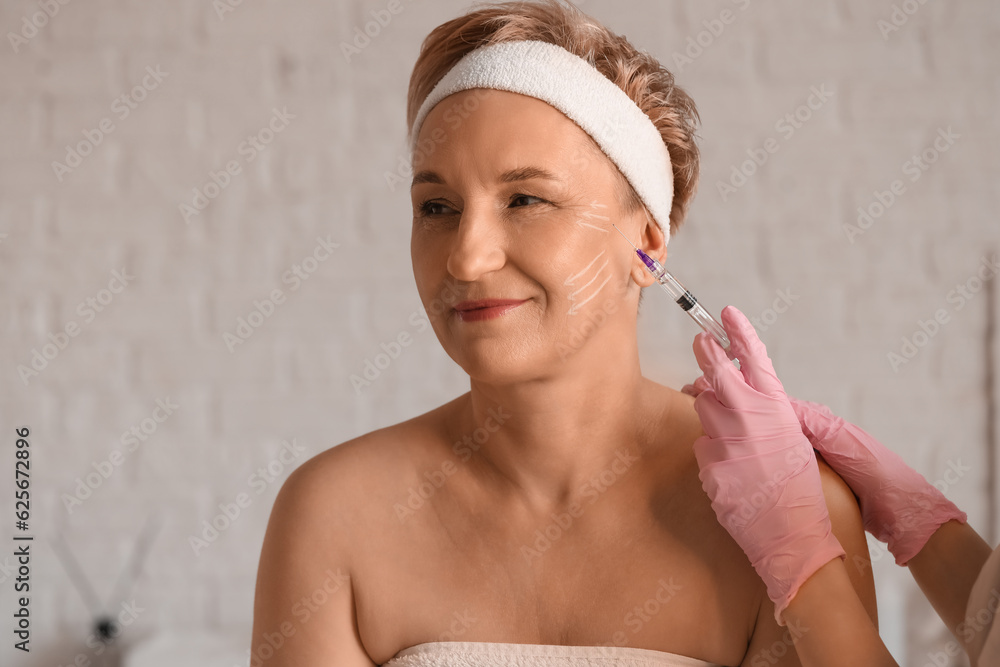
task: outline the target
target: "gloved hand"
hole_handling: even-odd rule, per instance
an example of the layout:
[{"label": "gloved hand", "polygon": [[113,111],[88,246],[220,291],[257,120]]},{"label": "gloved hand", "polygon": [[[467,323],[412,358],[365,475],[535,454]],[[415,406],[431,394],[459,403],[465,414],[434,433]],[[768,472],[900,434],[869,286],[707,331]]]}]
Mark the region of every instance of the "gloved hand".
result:
[{"label": "gloved hand", "polygon": [[699,393],[694,404],[706,435],[695,440],[694,450],[700,470],[699,477],[721,524],[741,547],[766,585],[768,595],[774,603],[777,623],[784,625],[781,615],[802,584],[822,566],[834,558],[847,556],[832,531],[815,455],[767,355],[766,350],[747,318],[732,305],[722,310],[722,324],[730,340],[730,353],[740,360],[741,368],[737,370],[720,346],[706,333],[698,333],[692,346],[703,373],[705,390]]},{"label": "gloved hand", "polygon": [[[967,523],[967,516],[921,475],[906,464],[899,455],[888,449],[861,428],[835,415],[825,405],[788,397],[804,434],[832,468],[843,478],[858,498],[866,530],[882,542],[886,542],[898,565],[904,565],[921,550],[931,536],[941,525],[950,520]],[[711,386],[702,375],[694,383],[682,387],[682,391],[696,397]]]}]

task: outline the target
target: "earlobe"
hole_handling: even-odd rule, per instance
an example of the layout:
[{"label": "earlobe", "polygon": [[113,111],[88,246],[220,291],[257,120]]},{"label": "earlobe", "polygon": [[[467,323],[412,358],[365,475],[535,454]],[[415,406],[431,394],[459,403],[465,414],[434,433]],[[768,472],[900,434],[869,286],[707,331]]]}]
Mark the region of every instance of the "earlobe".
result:
[{"label": "earlobe", "polygon": [[631,272],[633,279],[640,287],[646,287],[654,283],[654,278],[645,267],[641,265],[641,259],[640,261],[636,255],[635,259],[637,260]]}]

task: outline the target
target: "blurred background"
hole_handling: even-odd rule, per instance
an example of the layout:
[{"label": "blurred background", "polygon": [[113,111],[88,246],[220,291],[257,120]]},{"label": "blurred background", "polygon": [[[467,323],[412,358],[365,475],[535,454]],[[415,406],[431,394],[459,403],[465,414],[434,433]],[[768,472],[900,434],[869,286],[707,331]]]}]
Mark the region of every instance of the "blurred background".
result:
[{"label": "blurred background", "polygon": [[[430,328],[417,327],[422,311],[410,269],[405,97],[411,69],[426,33],[472,5],[448,0],[243,1],[8,0],[0,9],[0,306],[3,332],[0,419],[3,426],[0,573],[3,665],[127,664],[133,667],[247,664],[257,560],[273,498],[291,469],[330,446],[434,408],[468,390],[468,376],[445,355]],[[824,403],[892,447],[968,513],[971,524],[994,546],[997,540],[998,261],[1000,193],[1000,5],[992,0],[636,1],[584,0],[579,7],[660,59],[694,98],[701,114],[702,182],[688,221],[672,241],[667,265],[715,314],[731,303],[753,318],[789,394]],[[882,634],[901,665],[966,664],[945,656],[950,637],[909,576],[871,539]],[[676,389],[700,374],[690,349],[696,325],[658,292],[647,295],[640,315],[643,374]],[[14,651],[15,535],[31,535],[31,653]],[[15,428],[30,429],[32,511],[27,531],[14,528]],[[105,614],[128,620],[109,647],[101,642],[93,621]]]}]

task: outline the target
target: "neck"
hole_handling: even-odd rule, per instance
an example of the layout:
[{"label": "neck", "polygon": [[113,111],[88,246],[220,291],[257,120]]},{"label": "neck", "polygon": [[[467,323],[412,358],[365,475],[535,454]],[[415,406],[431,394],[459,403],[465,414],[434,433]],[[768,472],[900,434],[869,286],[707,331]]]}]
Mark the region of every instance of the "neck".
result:
[{"label": "neck", "polygon": [[[635,465],[643,445],[652,438],[648,430],[667,406],[655,383],[641,376],[636,338],[615,336],[615,345],[605,343],[597,336],[560,366],[557,373],[500,386],[472,379],[470,392],[460,402],[467,434],[483,427],[489,436],[477,446],[477,458],[483,474],[539,512],[565,507],[593,491],[594,486]],[[624,338],[632,344],[620,344]]]}]

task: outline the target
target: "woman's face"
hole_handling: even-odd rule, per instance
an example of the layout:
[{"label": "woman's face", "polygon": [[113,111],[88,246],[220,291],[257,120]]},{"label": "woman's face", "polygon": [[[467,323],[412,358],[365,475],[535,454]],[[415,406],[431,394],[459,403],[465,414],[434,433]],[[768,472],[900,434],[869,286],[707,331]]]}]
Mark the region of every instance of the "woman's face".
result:
[{"label": "woman's face", "polygon": [[[557,373],[562,363],[625,335],[633,337],[639,288],[630,277],[647,278],[628,245],[611,226],[613,222],[634,242],[644,241],[649,253],[663,259],[662,235],[642,211],[622,219],[615,190],[616,168],[582,129],[551,105],[532,97],[490,89],[471,89],[449,96],[435,106],[421,127],[411,192],[413,211],[411,254],[418,293],[444,350],[474,379],[496,383],[515,382]],[[515,300],[522,303],[488,320],[473,311],[461,311],[461,302],[487,299]]]}]

